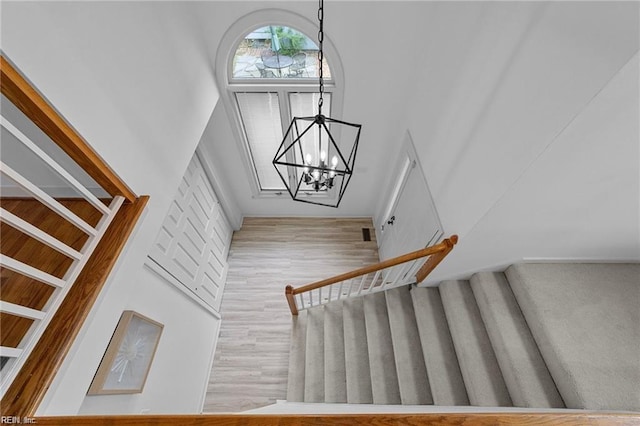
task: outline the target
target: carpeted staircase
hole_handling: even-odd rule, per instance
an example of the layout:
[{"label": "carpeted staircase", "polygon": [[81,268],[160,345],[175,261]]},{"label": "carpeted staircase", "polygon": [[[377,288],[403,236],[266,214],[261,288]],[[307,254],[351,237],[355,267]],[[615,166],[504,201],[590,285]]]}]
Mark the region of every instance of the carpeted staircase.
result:
[{"label": "carpeted staircase", "polygon": [[640,411],[640,264],[517,264],[503,272],[484,272],[473,275],[470,280],[443,281],[438,287],[405,286],[382,292],[336,301],[302,311],[293,321],[287,401],[328,403],[420,404],[504,407],[573,408]]}]

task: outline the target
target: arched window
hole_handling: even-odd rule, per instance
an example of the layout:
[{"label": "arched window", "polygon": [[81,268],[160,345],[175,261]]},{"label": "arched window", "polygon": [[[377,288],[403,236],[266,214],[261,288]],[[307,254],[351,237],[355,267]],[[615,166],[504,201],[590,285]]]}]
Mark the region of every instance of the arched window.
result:
[{"label": "arched window", "polygon": [[[236,136],[241,147],[254,195],[259,196],[275,196],[287,191],[272,163],[274,156],[293,117],[317,115],[319,63],[317,42],[307,35],[317,33],[317,26],[304,18],[286,11],[267,10],[253,13],[236,22],[225,35],[218,50],[216,75]],[[340,112],[338,106],[342,99],[336,93],[336,69],[341,70],[337,56],[326,36],[324,41],[323,76],[325,87],[323,111],[327,116]],[[327,196],[321,193],[312,196]]]},{"label": "arched window", "polygon": [[[271,25],[258,28],[245,35],[238,45],[233,57],[231,74],[233,80],[261,78],[259,79],[288,78],[317,79],[319,75],[318,47],[316,43],[303,33],[293,28],[279,25]],[[324,60],[323,73],[323,78],[331,79],[330,68]]]}]

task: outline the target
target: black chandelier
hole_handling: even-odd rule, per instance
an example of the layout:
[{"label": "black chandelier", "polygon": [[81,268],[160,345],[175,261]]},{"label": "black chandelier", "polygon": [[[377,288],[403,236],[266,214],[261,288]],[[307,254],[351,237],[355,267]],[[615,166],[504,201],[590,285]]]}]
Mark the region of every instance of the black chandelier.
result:
[{"label": "black chandelier", "polygon": [[318,40],[319,44],[318,58],[319,66],[319,96],[316,115],[307,117],[294,117],[287,130],[273,161],[275,167],[293,200],[308,203],[333,207],[338,207],[353,173],[355,160],[361,129],[361,124],[353,124],[327,117],[322,114],[324,88],[323,73],[323,21],[324,17],[323,0],[319,0],[318,18],[319,22]]}]

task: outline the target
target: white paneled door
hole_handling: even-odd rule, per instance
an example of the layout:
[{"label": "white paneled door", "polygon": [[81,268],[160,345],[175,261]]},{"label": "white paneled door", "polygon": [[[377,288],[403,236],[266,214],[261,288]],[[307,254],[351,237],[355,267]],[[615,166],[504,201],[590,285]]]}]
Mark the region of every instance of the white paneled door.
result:
[{"label": "white paneled door", "polygon": [[419,163],[409,134],[407,133],[400,156],[393,175],[395,180],[384,215],[381,217],[382,222],[378,224],[379,238],[379,251],[381,260],[388,259],[435,244],[442,238],[443,230],[422,169]]},{"label": "white paneled door", "polygon": [[198,157],[194,155],[183,178],[150,254],[151,258],[178,281],[215,310],[219,310],[228,267],[227,258],[232,234],[232,230]]}]

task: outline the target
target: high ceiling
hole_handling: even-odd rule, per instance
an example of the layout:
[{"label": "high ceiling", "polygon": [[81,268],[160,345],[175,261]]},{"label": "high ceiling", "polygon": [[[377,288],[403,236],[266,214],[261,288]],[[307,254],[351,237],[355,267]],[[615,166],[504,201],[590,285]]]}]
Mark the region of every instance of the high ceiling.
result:
[{"label": "high ceiling", "polygon": [[[327,2],[325,28],[339,53],[345,72],[344,119],[364,124],[356,172],[341,208],[337,211],[299,204],[280,199],[253,198],[224,106],[219,104],[204,139],[220,156],[220,165],[244,215],[373,215],[379,206],[380,196],[392,179],[389,175],[395,152],[407,129],[411,132],[436,199],[460,198],[461,193],[479,197],[468,204],[485,203],[487,209],[593,97],[638,50],[637,17],[628,11],[635,6],[598,3],[476,2]],[[316,2],[199,3],[197,16],[210,52],[217,51],[217,42],[230,23],[257,9],[278,7],[301,15],[314,22]],[[213,16],[225,16],[225,24],[212,25]]]},{"label": "high ceiling", "polygon": [[[281,199],[254,198],[225,106],[219,100],[215,65],[220,41],[233,23],[247,14],[263,9],[291,11],[312,23],[316,20],[317,1],[204,1],[196,2],[2,2],[2,49],[77,128],[140,194],[160,187],[154,174],[141,172],[138,159],[151,155],[155,167],[179,177],[197,143],[206,147],[229,201],[241,215],[375,216],[383,206],[397,147],[409,130],[447,233],[455,232],[470,239],[490,222],[526,205],[526,200],[536,199],[537,203],[565,203],[550,218],[554,226],[525,220],[518,222],[532,235],[548,235],[570,223],[576,211],[601,203],[592,181],[605,182],[610,201],[623,204],[619,209],[638,213],[638,174],[637,117],[612,127],[620,115],[607,113],[622,104],[633,114],[637,99],[637,61],[639,38],[639,2],[536,2],[326,1],[325,6],[325,33],[337,50],[344,69],[344,102],[342,119],[364,124],[356,171],[339,210],[312,206]],[[583,225],[591,241],[632,230],[631,240],[637,236],[637,220],[601,212]],[[555,188],[560,180],[568,179],[562,164],[588,175],[578,177],[558,200],[539,188]],[[611,177],[604,168],[599,146],[616,144],[617,173]],[[568,132],[578,126],[575,132],[600,137],[574,141],[578,152],[567,150]],[[607,97],[613,83],[621,84],[628,100]],[[583,120],[595,105],[602,105],[603,112]],[[495,229],[486,228],[477,238],[495,235]],[[164,206],[171,195],[157,194]],[[173,193],[173,183],[162,191]]]}]

